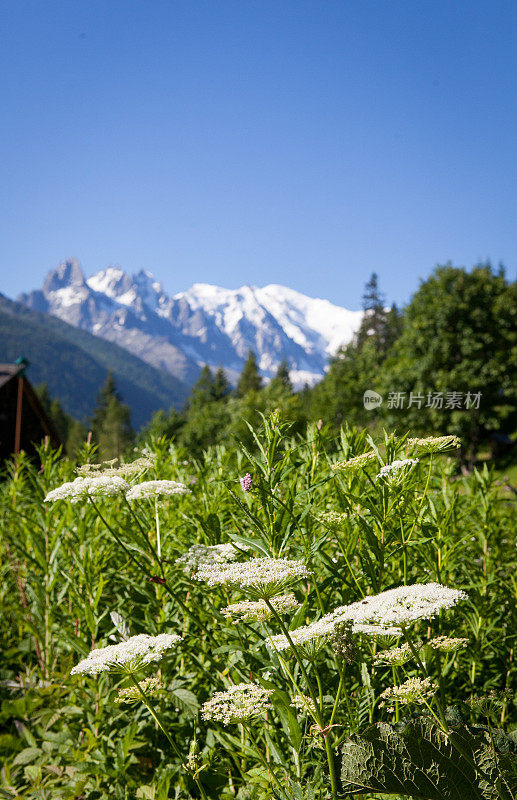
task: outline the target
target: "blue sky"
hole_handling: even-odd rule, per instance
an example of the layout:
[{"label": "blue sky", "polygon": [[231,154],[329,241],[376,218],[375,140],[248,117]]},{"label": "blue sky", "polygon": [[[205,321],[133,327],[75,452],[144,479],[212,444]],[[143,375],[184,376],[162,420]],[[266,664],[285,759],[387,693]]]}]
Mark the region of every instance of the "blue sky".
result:
[{"label": "blue sky", "polygon": [[46,272],[69,255],[79,258],[87,274],[112,263],[130,270],[151,269],[171,294],[203,281],[230,287],[277,282],[351,308],[359,308],[364,284],[374,270],[389,301],[403,303],[438,262],[469,266],[480,260],[503,261],[512,275],[516,264],[517,3],[494,0],[313,0],[64,0],[20,0],[2,5],[0,158],[3,169],[0,184],[0,291],[10,296],[40,285]]}]

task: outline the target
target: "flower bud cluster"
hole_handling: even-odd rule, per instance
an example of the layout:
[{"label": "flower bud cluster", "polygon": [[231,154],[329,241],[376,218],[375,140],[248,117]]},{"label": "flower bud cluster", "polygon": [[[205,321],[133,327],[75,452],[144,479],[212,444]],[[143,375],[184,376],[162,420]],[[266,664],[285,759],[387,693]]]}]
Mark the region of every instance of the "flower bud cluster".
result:
[{"label": "flower bud cluster", "polygon": [[406,445],[410,447],[415,447],[423,453],[440,453],[452,449],[458,449],[461,445],[461,440],[456,435],[446,435],[441,437],[411,438],[406,441]]},{"label": "flower bud cluster", "polygon": [[382,701],[378,707],[386,706],[389,711],[393,710],[393,703],[396,702],[403,704],[419,704],[424,703],[434,695],[438,687],[428,678],[408,678],[403,684],[388,688],[381,693]]},{"label": "flower bud cluster", "polygon": [[353,623],[349,620],[337,621],[331,635],[331,645],[333,650],[337,657],[350,664],[354,662],[357,654],[357,647],[353,637]]},{"label": "flower bud cluster", "polygon": [[331,469],[337,471],[355,474],[356,473],[377,461],[377,456],[374,451],[370,451],[347,460],[336,462],[330,465]]},{"label": "flower bud cluster", "polygon": [[389,483],[392,483],[407,474],[415,465],[419,463],[419,459],[405,459],[401,460],[396,460],[391,463],[386,465],[381,468],[377,476],[377,478],[383,479]]},{"label": "flower bud cluster", "polygon": [[[247,600],[229,605],[222,609],[223,615],[237,622],[252,621],[267,621],[272,617],[273,613],[264,600],[262,599],[255,601],[251,601]],[[270,604],[278,614],[283,615],[296,610],[302,606],[296,599],[293,593],[271,597]]]},{"label": "flower bud cluster", "polygon": [[243,492],[247,493],[251,490],[252,484],[252,477],[250,473],[246,473],[244,476],[239,479],[240,480],[240,484]]},{"label": "flower bud cluster", "polygon": [[186,553],[176,559],[175,563],[183,567],[185,572],[190,572],[201,565],[222,564],[235,561],[241,554],[241,550],[246,551],[250,549],[247,545],[238,544],[237,546],[230,542],[213,545],[206,545],[200,544],[192,545]]},{"label": "flower bud cluster", "polygon": [[292,699],[290,705],[303,713],[309,713],[316,714],[316,709],[313,700],[309,696],[297,694]]},{"label": "flower bud cluster", "polygon": [[400,646],[385,650],[375,656],[373,663],[377,665],[402,666],[403,665],[413,658],[413,654],[408,643],[405,643]]},{"label": "flower bud cluster", "polygon": [[447,652],[454,652],[467,646],[469,641],[468,638],[451,638],[444,636],[440,636],[432,639],[424,644],[436,650]]},{"label": "flower bud cluster", "polygon": [[346,523],[348,519],[348,515],[349,514],[335,511],[322,511],[317,514],[317,517],[320,522],[327,527],[333,530],[337,529]]},{"label": "flower bud cluster", "polygon": [[[142,700],[142,696],[137,686],[129,686],[119,690],[115,699],[115,703],[124,703],[131,704]],[[148,696],[154,695],[160,690],[161,686],[159,678],[156,676],[150,676],[139,682],[138,685],[144,694]]]}]

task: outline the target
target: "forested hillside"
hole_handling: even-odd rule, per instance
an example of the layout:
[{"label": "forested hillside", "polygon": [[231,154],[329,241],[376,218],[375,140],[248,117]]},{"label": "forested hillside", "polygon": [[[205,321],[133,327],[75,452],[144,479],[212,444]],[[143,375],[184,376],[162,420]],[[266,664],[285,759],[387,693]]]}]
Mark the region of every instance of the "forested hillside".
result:
[{"label": "forested hillside", "polygon": [[189,391],[177,378],[152,367],[122,348],[43,313],[32,311],[0,294],[0,362],[14,362],[21,354],[31,362],[28,376],[33,384],[46,383],[51,396],[58,399],[63,409],[76,420],[84,419],[93,412],[96,396],[109,371],[113,373],[119,389],[131,409],[132,423],[137,429],[147,422],[154,411],[172,405],[181,408]]}]

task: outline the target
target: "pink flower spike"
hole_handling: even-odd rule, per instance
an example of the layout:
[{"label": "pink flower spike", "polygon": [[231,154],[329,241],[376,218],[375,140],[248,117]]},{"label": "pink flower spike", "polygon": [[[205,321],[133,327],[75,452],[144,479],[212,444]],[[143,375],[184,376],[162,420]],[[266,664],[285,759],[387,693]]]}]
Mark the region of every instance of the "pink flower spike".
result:
[{"label": "pink flower spike", "polygon": [[247,473],[242,477],[240,479],[240,483],[241,487],[244,492],[249,492],[251,488],[252,484],[252,476],[248,473]]}]

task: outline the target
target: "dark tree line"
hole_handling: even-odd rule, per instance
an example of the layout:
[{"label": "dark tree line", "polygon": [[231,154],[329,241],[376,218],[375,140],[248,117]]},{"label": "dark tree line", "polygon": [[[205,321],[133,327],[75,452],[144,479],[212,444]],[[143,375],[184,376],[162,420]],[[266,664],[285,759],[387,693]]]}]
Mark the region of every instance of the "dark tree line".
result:
[{"label": "dark tree line", "polygon": [[[404,310],[387,306],[375,272],[366,285],[363,298],[364,317],[355,337],[332,358],[327,374],[317,386],[294,393],[286,360],[281,363],[273,380],[264,384],[254,352],[250,350],[236,386],[232,388],[222,366],[213,372],[205,365],[183,410],[158,410],[137,437],[130,427],[130,409],[122,402],[111,374],[99,393],[93,416],[85,425],[74,421],[64,413],[58,401],[50,398],[45,386],[40,387],[40,397],[72,455],[89,429],[104,459],[118,456],[153,436],[171,438],[197,456],[209,445],[219,443],[231,444],[236,439],[251,444],[247,423],[258,424],[261,414],[277,409],[293,424],[293,434],[304,429],[308,421],[320,419],[333,429],[344,423],[377,429],[382,427],[424,434],[458,433],[464,443],[463,457],[472,459],[481,446],[491,440],[508,441],[517,428],[517,283],[508,281],[503,267],[495,270],[488,264],[480,264],[469,270],[448,265],[438,267],[421,285]],[[381,405],[366,409],[362,398],[368,389],[382,395]]]}]

